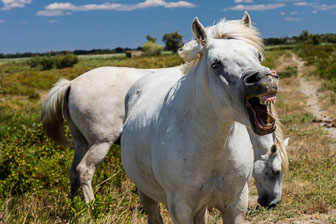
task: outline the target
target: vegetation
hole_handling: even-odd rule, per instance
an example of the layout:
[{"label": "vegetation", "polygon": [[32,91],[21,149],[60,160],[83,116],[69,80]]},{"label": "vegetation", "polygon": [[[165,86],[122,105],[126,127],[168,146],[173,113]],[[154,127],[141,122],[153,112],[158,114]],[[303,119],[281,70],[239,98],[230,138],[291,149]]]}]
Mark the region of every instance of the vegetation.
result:
[{"label": "vegetation", "polygon": [[318,46],[314,45],[302,44],[297,47],[296,51],[299,56],[305,60],[307,66],[312,66],[315,68],[313,73],[309,75],[318,76],[316,77],[322,78],[323,82],[323,88],[330,91],[330,97],[331,103],[336,104],[336,45],[324,45]]},{"label": "vegetation", "polygon": [[63,55],[51,56],[42,56],[44,57],[36,56],[32,57],[32,59],[28,62],[32,68],[38,67],[40,66],[42,70],[49,70],[55,67],[59,69],[70,67],[73,67],[73,65],[77,64],[79,60],[77,56],[72,54],[73,53],[67,53]]},{"label": "vegetation", "polygon": [[[33,67],[26,61],[13,61],[0,63],[0,150],[0,223],[146,223],[146,217],[141,206],[134,186],[128,179],[120,164],[120,146],[113,146],[94,176],[93,185],[97,200],[86,206],[81,195],[71,201],[69,195],[68,171],[70,167],[73,153],[72,149],[59,147],[44,136],[39,120],[39,115],[42,100],[49,88],[60,78],[72,79],[93,68],[103,66],[127,66],[141,68],[156,68],[180,65],[182,61],[176,54],[131,58],[123,56],[109,57],[83,57],[72,67],[58,69],[54,67],[49,70],[40,71],[39,66]],[[282,201],[276,208],[269,210],[258,207],[255,200],[250,199],[249,209],[246,218],[253,223],[293,223],[293,219],[305,224],[305,217],[314,217],[322,223],[336,223],[336,197],[335,193],[336,171],[335,140],[330,139],[325,132],[312,123],[314,116],[306,110],[305,99],[299,90],[297,83],[297,69],[290,62],[293,51],[274,49],[266,52],[264,64],[278,71],[281,77],[281,91],[278,96],[277,107],[284,126],[285,136],[290,136],[290,145],[289,149],[290,169],[285,178]],[[316,75],[327,80],[334,79],[331,68],[335,60],[328,58],[336,52],[332,46],[319,45],[309,50],[302,45],[294,51],[307,61],[307,66],[313,65],[325,70],[318,69]],[[210,211],[210,223],[218,223],[220,219],[217,211]],[[171,222],[166,207],[161,206],[164,222]],[[252,182],[249,189],[251,198],[255,197],[256,190]],[[317,63],[314,55],[309,52],[314,51],[322,61]],[[71,137],[67,129],[66,134]],[[327,64],[324,60],[329,60]]]},{"label": "vegetation", "polygon": [[182,41],[183,36],[176,31],[176,32],[171,33],[167,33],[163,36],[162,40],[165,44],[165,48],[166,50],[170,50],[174,52],[177,52],[178,49],[183,46],[183,39]]},{"label": "vegetation", "polygon": [[145,55],[150,56],[156,56],[161,55],[163,48],[163,46],[162,46],[157,43],[156,42],[156,38],[152,37],[149,35],[146,36],[147,41],[144,43],[143,48],[142,46]]},{"label": "vegetation", "polygon": [[264,42],[266,46],[273,45],[293,45],[306,42],[307,43],[311,43],[315,45],[322,43],[336,44],[336,34],[310,34],[307,30],[303,30],[299,36],[288,37],[286,36],[278,38],[268,38],[264,39]]}]

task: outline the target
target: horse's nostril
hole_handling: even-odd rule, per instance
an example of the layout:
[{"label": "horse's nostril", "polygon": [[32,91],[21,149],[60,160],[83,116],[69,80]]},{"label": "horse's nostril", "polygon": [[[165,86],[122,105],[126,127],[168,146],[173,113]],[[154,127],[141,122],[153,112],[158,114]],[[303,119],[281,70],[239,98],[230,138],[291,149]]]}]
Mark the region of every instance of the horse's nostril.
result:
[{"label": "horse's nostril", "polygon": [[256,82],[260,81],[260,78],[259,73],[254,73],[250,75],[248,75],[245,79],[245,83],[248,84],[256,83]]}]

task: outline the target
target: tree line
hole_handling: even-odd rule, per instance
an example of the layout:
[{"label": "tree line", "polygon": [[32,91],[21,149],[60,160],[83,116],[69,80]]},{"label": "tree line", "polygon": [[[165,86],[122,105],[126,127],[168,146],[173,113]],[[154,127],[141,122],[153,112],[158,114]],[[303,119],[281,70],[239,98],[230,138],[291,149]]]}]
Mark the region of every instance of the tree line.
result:
[{"label": "tree line", "polygon": [[328,34],[312,34],[306,29],[299,34],[299,36],[295,36],[291,37],[285,36],[278,38],[266,38],[264,39],[264,43],[266,46],[271,45],[283,45],[302,44],[307,44],[318,45],[322,43],[331,43],[335,44],[336,42],[336,34],[326,33]]},{"label": "tree line", "polygon": [[[102,49],[80,50],[80,49],[72,51],[52,51],[41,53],[34,53],[30,52],[10,54],[6,54],[0,53],[0,58],[17,58],[39,56],[49,56],[64,55],[70,53],[77,55],[92,55],[105,54],[124,53],[129,50],[144,50],[145,53],[149,55],[155,55],[160,54],[162,50],[167,50],[175,52],[183,45],[183,36],[177,32],[167,33],[163,35],[162,40],[166,46],[162,46],[157,43],[157,39],[148,34],[146,37],[146,41],[143,46],[140,46],[136,48],[127,48],[117,47],[113,49]],[[321,43],[336,43],[336,34],[312,34],[307,31],[309,30],[303,30],[299,36],[293,36],[291,37],[285,36],[278,38],[265,38],[264,43],[266,46],[271,45],[286,45],[304,43],[312,44],[317,45]]]}]

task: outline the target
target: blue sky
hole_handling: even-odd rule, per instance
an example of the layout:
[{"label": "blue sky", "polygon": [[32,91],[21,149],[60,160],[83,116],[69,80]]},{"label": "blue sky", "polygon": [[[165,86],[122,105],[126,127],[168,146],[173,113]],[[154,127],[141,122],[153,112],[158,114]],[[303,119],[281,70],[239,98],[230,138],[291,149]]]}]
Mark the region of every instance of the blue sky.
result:
[{"label": "blue sky", "polygon": [[307,29],[311,33],[336,33],[336,0],[319,0],[315,1],[293,0],[184,0],[80,0],[73,1],[60,0],[1,0],[0,7],[0,53],[39,52],[82,49],[126,47],[134,48],[142,45],[145,41],[145,36],[149,34],[157,38],[160,44],[163,34],[177,31],[183,35],[183,39],[187,41],[192,38],[191,29],[191,23],[194,17],[198,16],[201,22],[206,26],[211,25],[222,18],[231,19],[237,19],[242,17],[244,11],[247,10],[251,16],[254,24],[265,38],[270,37],[292,36],[300,34],[303,29]]}]

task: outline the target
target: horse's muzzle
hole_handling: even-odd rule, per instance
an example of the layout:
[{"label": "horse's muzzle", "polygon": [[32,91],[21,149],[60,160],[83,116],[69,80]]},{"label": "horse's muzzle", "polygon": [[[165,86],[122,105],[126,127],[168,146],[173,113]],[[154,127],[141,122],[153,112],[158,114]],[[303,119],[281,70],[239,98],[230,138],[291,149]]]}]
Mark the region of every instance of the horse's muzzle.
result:
[{"label": "horse's muzzle", "polygon": [[257,72],[244,75],[244,96],[245,104],[248,110],[250,119],[251,125],[255,133],[259,135],[265,135],[271,133],[275,130],[275,119],[272,114],[271,104],[274,104],[276,100],[276,95],[279,89],[279,77],[274,70],[269,70],[262,72]]}]

